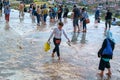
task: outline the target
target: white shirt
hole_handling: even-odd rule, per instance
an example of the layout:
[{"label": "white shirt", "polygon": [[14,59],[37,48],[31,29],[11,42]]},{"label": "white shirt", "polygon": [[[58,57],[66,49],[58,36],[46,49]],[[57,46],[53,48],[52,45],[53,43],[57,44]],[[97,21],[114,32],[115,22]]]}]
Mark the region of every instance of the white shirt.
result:
[{"label": "white shirt", "polygon": [[64,30],[62,29],[60,30],[59,28],[55,28],[52,33],[49,39],[50,40],[54,34],[54,38],[61,39],[62,33],[63,33],[65,37],[69,40],[69,39],[66,34]]}]

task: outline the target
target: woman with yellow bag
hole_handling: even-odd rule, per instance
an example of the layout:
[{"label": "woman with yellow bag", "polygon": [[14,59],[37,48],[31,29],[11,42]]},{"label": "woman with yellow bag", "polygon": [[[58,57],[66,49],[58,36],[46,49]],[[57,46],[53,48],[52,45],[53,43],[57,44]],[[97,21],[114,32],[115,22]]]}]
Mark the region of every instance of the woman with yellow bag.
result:
[{"label": "woman with yellow bag", "polygon": [[58,60],[60,60],[60,57],[59,46],[61,42],[61,38],[62,34],[63,33],[66,38],[66,40],[67,38],[69,43],[70,41],[65,32],[62,28],[64,24],[61,22],[58,23],[58,28],[55,28],[52,33],[49,39],[48,38],[48,42],[50,42],[50,40],[54,34],[54,36],[53,40],[55,47],[53,50],[52,57],[54,57],[55,52],[57,52]]}]

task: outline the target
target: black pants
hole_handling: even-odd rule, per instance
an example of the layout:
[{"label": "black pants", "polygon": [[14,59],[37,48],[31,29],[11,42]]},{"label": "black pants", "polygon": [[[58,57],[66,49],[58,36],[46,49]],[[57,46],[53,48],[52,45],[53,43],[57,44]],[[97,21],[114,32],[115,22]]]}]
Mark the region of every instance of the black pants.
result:
[{"label": "black pants", "polygon": [[87,21],[83,20],[83,30],[86,30],[87,26],[86,28],[86,22]]},{"label": "black pants", "polygon": [[63,18],[67,18],[68,12],[65,12],[63,16]]},{"label": "black pants", "polygon": [[110,29],[111,27],[111,19],[109,19],[105,21],[106,30],[108,26],[107,26],[108,24]]},{"label": "black pants", "polygon": [[61,23],[62,21],[62,14],[60,12],[58,15],[58,21],[59,19]]},{"label": "black pants", "polygon": [[[59,47],[60,43],[61,43],[61,39],[59,39],[53,38],[53,40],[55,47],[53,50],[53,53],[57,52],[57,56],[59,57],[60,56]],[[57,42],[58,40],[59,42]]]}]

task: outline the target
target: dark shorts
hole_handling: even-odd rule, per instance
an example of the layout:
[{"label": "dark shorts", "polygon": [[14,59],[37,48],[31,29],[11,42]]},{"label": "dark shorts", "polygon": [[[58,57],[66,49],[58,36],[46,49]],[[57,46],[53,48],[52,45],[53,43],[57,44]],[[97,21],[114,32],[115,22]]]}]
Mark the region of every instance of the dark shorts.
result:
[{"label": "dark shorts", "polygon": [[100,70],[104,71],[106,67],[107,68],[110,68],[110,63],[105,61],[102,59],[101,58],[99,65],[99,70]]},{"label": "dark shorts", "polygon": [[95,20],[98,20],[99,18],[99,16],[95,16]]},{"label": "dark shorts", "polygon": [[74,26],[79,26],[78,22],[78,18],[74,18],[76,19],[73,19],[73,26],[76,27]]}]

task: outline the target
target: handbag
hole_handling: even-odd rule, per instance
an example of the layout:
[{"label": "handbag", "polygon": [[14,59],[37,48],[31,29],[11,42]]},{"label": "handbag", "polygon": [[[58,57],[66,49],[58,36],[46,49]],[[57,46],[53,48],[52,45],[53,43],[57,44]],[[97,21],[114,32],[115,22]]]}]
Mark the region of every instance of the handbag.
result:
[{"label": "handbag", "polygon": [[49,51],[51,47],[50,44],[51,43],[46,42],[44,45],[44,50],[45,52]]},{"label": "handbag", "polygon": [[90,23],[90,22],[89,18],[85,20],[86,24]]},{"label": "handbag", "polygon": [[102,55],[113,55],[113,53],[111,45],[108,39],[105,40],[107,40],[107,44],[105,48],[102,53]]},{"label": "handbag", "polygon": [[61,40],[56,40],[54,41],[58,44],[60,44]]}]

